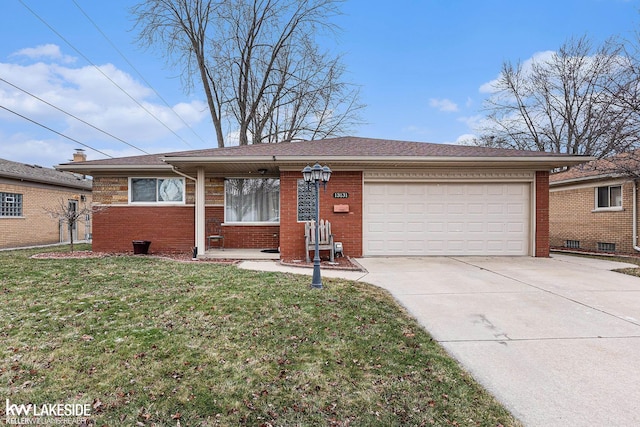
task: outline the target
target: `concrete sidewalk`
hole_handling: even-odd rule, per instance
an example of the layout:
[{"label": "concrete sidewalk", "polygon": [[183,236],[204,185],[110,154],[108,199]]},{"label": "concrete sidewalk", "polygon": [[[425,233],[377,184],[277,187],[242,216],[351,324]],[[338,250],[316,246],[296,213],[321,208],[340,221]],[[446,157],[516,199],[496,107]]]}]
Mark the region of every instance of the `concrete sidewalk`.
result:
[{"label": "concrete sidewalk", "polygon": [[[368,273],[323,270],[323,276],[365,281],[386,289],[479,381],[527,426],[640,426],[640,278],[623,275],[609,270],[629,266],[625,264],[556,254],[553,258],[505,257],[366,258],[357,260]],[[241,268],[311,274],[311,269],[283,267],[275,263],[248,263],[240,263]]]}]

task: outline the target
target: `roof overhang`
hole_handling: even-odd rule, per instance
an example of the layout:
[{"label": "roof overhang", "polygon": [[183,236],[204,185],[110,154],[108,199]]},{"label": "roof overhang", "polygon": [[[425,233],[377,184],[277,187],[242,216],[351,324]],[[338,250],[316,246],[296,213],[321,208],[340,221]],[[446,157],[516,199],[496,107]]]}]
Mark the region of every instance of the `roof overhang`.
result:
[{"label": "roof overhang", "polygon": [[170,173],[175,170],[185,174],[194,175],[199,168],[203,168],[207,173],[220,175],[249,174],[266,169],[266,175],[274,175],[280,170],[294,170],[317,162],[328,165],[334,170],[356,170],[394,168],[399,169],[464,167],[481,168],[512,168],[536,170],[551,170],[555,168],[578,165],[593,160],[593,157],[577,156],[554,156],[550,155],[530,156],[482,157],[440,156],[427,157],[421,156],[335,156],[331,155],[313,156],[267,156],[161,156],[162,164],[93,164],[89,162],[69,163],[56,166],[59,170],[69,171],[88,175],[118,173]]},{"label": "roof overhang", "polygon": [[9,172],[4,172],[0,174],[0,179],[12,181],[31,182],[29,183],[43,184],[51,186],[66,188],[77,190],[91,191],[92,188],[91,181],[83,180],[78,179],[77,183],[70,181],[54,181],[49,179],[36,177],[26,176]]},{"label": "roof overhang", "polygon": [[356,156],[352,157],[327,155],[314,157],[304,156],[278,156],[232,157],[228,156],[200,157],[169,156],[162,159],[165,163],[185,173],[193,172],[199,168],[203,168],[207,171],[224,172],[231,172],[241,170],[300,168],[307,164],[318,162],[329,166],[334,170],[362,170],[372,168],[423,168],[427,167],[440,168],[447,167],[526,168],[540,170],[549,170],[560,167],[574,166],[594,159],[590,157],[574,156],[560,157],[548,156],[514,157],[427,157],[405,156]]},{"label": "roof overhang", "polygon": [[607,180],[624,178],[633,179],[633,178],[621,173],[605,173],[601,174],[571,178],[554,181],[550,181],[550,187],[583,183],[586,182],[591,182]]},{"label": "roof overhang", "polygon": [[151,165],[146,165],[142,164],[136,165],[90,164],[79,162],[77,163],[72,163],[57,165],[56,164],[55,169],[88,175],[92,175],[96,172],[162,172],[166,173],[172,171],[172,166],[167,164]]}]

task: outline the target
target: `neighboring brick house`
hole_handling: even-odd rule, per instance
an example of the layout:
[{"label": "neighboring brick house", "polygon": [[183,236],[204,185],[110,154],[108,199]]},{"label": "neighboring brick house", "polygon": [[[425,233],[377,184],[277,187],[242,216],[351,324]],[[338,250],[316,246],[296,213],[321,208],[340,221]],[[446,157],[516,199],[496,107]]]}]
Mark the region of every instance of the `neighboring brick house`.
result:
[{"label": "neighboring brick house", "polygon": [[637,157],[640,153],[619,155],[609,159],[602,159],[593,161],[550,176],[550,244],[552,248],[596,252],[631,254],[639,252],[637,233],[638,218],[637,179],[640,174],[640,164]]},{"label": "neighboring brick house", "polygon": [[[91,196],[92,184],[90,180],[78,175],[35,165],[31,165],[0,159],[0,248],[11,248],[58,243],[69,241],[68,226],[60,224],[59,220],[51,217],[48,211],[54,211],[63,203],[80,209],[91,205]],[[83,240],[91,235],[91,222],[89,217],[77,223],[74,240]],[[78,161],[87,160],[81,152],[73,156]]]},{"label": "neighboring brick house", "polygon": [[317,162],[333,169],[330,181],[320,195],[320,217],[331,222],[335,241],[342,242],[346,256],[501,255],[548,256],[548,174],[552,168],[580,164],[585,157],[525,151],[350,137],[322,140],[241,146],[90,161],[59,165],[58,169],[91,175],[94,180],[94,203],[108,207],[94,214],[93,247],[94,251],[131,251],[131,240],[151,240],[151,251],[189,251],[195,246],[201,255],[206,249],[207,223],[221,221],[225,248],[280,248],[281,260],[305,259],[304,223],[312,218],[315,211],[315,196],[302,179],[301,169]]}]

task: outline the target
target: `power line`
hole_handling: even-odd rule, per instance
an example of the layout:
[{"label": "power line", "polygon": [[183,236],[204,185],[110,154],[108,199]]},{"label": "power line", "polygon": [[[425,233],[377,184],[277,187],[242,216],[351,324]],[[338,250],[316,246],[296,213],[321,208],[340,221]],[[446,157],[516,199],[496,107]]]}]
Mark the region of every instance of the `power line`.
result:
[{"label": "power line", "polygon": [[186,127],[190,129],[193,134],[201,141],[206,144],[206,141],[197,133],[195,131],[169,104],[143,75],[137,69],[109,38],[91,18],[79,5],[76,0],[72,0],[75,5],[86,18],[121,57],[136,73],[140,77],[142,81],[150,87],[156,95],[174,114]]},{"label": "power line", "polygon": [[6,107],[0,105],[0,108],[5,110],[18,116],[30,122],[50,131],[56,134],[74,142],[88,148],[105,156],[110,158],[114,157],[77,140],[59,132],[53,129],[34,120],[29,118]]},{"label": "power line", "polygon": [[84,54],[72,44],[49,24],[34,11],[25,4],[23,0],[18,0],[21,4],[35,16],[39,20],[66,43],[70,47],[79,55],[95,68],[99,72],[115,86],[119,89],[147,113],[189,147],[193,148],[190,144],[174,131],[170,128],[156,116],[125,90],[106,74]]},{"label": "power line", "polygon": [[146,151],[122,139],[115,136],[108,132],[103,130],[72,114],[58,107],[35,95],[31,93],[26,90],[21,88],[1,77],[0,76],[0,81],[4,82],[9,85],[36,99],[61,112],[91,127],[96,130],[117,140],[145,154],[151,154]]}]

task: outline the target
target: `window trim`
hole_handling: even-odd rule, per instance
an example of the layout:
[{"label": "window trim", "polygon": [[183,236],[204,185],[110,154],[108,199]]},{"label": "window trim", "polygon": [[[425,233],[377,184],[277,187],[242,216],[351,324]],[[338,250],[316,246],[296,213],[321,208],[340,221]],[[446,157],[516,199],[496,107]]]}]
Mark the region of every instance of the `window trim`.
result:
[{"label": "window trim", "polygon": [[[613,184],[611,185],[606,185],[596,186],[594,189],[594,208],[591,212],[603,212],[624,211],[622,203],[623,199],[623,184]],[[611,188],[614,187],[620,188],[621,200],[621,206],[611,206]],[[606,188],[608,189],[608,200],[609,206],[605,206],[601,207],[598,205],[599,201],[599,189]]]},{"label": "window trim", "polygon": [[[165,206],[174,206],[179,205],[181,206],[186,204],[186,181],[184,177],[166,176],[130,176],[128,179],[128,204],[139,206],[141,205],[156,206],[160,205]],[[152,179],[156,180],[156,201],[132,201],[132,181],[136,179]],[[182,181],[182,201],[158,201],[158,188],[157,181],[163,179],[161,180],[172,179]]]},{"label": "window trim", "polygon": [[[19,215],[2,215],[2,201],[0,198],[0,218],[5,219],[9,219],[24,218],[24,193],[16,193],[10,192],[0,191],[0,194],[5,194],[5,201],[8,196],[14,199],[11,203],[15,204],[16,195],[20,198],[19,202]],[[9,210],[8,206],[6,210]]]},{"label": "window trim", "polygon": [[233,177],[224,177],[224,201],[223,205],[224,219],[222,226],[263,226],[268,225],[279,226],[281,221],[231,221],[227,219],[227,184],[229,180],[265,180],[269,179],[278,181],[278,190],[279,194],[278,201],[278,218],[281,213],[280,195],[281,187],[281,181],[280,177],[261,177],[259,178],[255,177],[233,176]]}]

